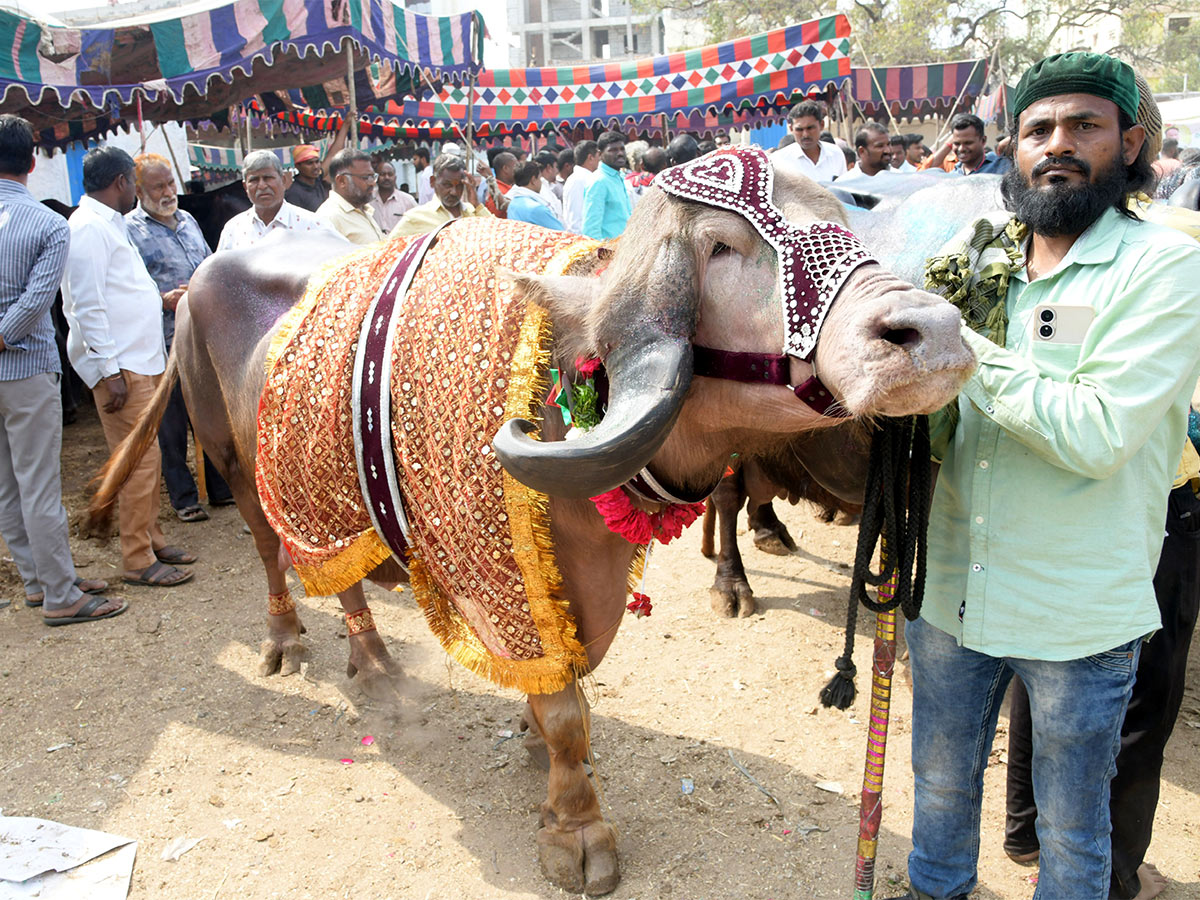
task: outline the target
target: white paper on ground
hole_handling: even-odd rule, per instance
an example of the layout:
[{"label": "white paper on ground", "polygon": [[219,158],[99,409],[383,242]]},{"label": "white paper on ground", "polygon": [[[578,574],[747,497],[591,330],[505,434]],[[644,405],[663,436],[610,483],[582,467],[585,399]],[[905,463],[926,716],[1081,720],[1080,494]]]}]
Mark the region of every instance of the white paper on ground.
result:
[{"label": "white paper on ground", "polygon": [[40,874],[52,871],[62,872],[73,868],[115,848],[126,844],[135,843],[132,839],[89,829],[74,827],[38,818],[0,816],[0,879],[21,882]]},{"label": "white paper on ground", "polygon": [[19,883],[0,880],[0,891],[6,899],[21,900],[32,898],[39,900],[127,900],[137,848],[137,842],[132,842],[92,860],[63,872],[48,872]]}]

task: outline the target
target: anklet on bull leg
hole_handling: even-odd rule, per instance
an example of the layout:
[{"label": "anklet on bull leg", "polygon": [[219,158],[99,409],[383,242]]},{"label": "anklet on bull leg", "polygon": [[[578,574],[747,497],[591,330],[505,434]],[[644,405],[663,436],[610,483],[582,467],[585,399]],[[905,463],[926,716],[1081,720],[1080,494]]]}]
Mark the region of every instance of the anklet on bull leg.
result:
[{"label": "anklet on bull leg", "polygon": [[284,615],[295,611],[296,605],[290,593],[289,589],[281,593],[268,595],[268,613],[271,615]]},{"label": "anklet on bull leg", "polygon": [[344,614],[346,622],[348,636],[376,630],[376,627],[369,607],[364,607],[360,609],[350,612]]}]

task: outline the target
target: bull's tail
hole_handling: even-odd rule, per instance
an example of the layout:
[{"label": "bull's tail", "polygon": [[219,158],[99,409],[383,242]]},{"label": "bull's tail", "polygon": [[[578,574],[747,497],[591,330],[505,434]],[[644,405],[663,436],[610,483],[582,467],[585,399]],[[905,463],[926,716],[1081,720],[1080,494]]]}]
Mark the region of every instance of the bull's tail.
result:
[{"label": "bull's tail", "polygon": [[168,357],[166,370],[148,406],[143,411],[132,430],[122,441],[87,488],[92,492],[84,522],[84,533],[99,536],[110,534],[113,512],[119,493],[146,452],[157,439],[158,429],[178,377],[178,370],[175,351],[173,347]]}]

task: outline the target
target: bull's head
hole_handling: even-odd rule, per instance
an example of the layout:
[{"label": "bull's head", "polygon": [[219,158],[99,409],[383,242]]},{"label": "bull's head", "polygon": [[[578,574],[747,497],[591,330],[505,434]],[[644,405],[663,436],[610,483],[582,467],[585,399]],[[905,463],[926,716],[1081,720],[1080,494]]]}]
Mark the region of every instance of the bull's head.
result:
[{"label": "bull's head", "polygon": [[[743,383],[693,375],[693,344],[727,351],[778,354],[785,342],[784,308],[779,287],[777,253],[746,216],[705,204],[680,200],[655,187],[638,203],[608,267],[596,278],[524,279],[528,296],[550,308],[559,342],[567,342],[570,351],[601,356],[611,384],[607,413],[598,427],[574,440],[546,442],[531,439],[532,422],[512,420],[497,434],[493,447],[510,475],[542,492],[567,497],[593,496],[625,482],[647,465],[670,438],[677,454],[695,453],[707,433],[739,434],[752,443],[755,435],[783,435],[836,423],[802,403],[787,386]],[[925,413],[938,409],[956,394],[974,366],[973,356],[959,335],[959,312],[944,300],[917,290],[874,263],[859,267],[846,280],[824,318],[815,354],[807,361],[789,357],[792,384],[798,385],[817,372],[844,412],[855,417]],[[831,195],[806,178],[779,173],[771,199],[789,223],[801,226],[820,221],[845,223],[841,206]]]}]

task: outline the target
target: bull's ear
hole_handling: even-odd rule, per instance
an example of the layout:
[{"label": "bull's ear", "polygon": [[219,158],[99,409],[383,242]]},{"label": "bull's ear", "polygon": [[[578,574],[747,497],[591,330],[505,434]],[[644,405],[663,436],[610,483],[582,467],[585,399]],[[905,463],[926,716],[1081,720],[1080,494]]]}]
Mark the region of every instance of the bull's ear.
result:
[{"label": "bull's ear", "polygon": [[522,274],[513,276],[518,293],[523,295],[527,301],[534,303],[548,310],[557,328],[568,333],[581,334],[585,330],[587,317],[599,296],[599,281],[594,278],[571,276],[542,276]]}]

